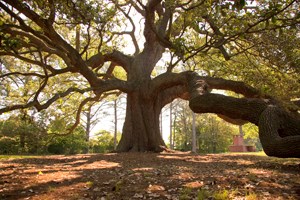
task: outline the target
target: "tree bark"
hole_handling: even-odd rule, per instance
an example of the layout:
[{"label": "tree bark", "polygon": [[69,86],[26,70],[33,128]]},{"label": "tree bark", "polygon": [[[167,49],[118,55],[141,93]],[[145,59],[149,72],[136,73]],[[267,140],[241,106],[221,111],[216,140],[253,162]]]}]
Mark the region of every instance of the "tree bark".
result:
[{"label": "tree bark", "polygon": [[263,148],[266,154],[270,156],[283,157],[281,158],[290,157],[295,157],[300,158],[300,120],[297,120],[290,116],[286,112],[273,105],[269,105],[263,112],[260,117],[258,127],[259,125],[259,137]]},{"label": "tree bark", "polygon": [[267,155],[285,158],[286,157],[295,157],[300,158],[300,118],[293,115],[283,108],[282,106],[272,99],[265,99],[261,96],[254,95],[247,98],[237,98],[216,94],[211,94],[208,89],[209,87],[208,81],[201,80],[195,75],[190,80],[189,84],[190,92],[190,96],[189,105],[192,110],[197,113],[212,113],[219,114],[233,119],[249,121],[259,126],[259,136],[264,150]]},{"label": "tree bark", "polygon": [[123,134],[118,146],[117,149],[118,152],[127,152],[125,151],[142,152],[149,151],[160,152],[166,148],[166,146],[160,134],[159,121],[159,117],[161,109],[160,105],[157,104],[158,102],[152,99],[147,99],[142,97],[138,92],[127,94],[127,108],[125,121],[123,129]]},{"label": "tree bark", "polygon": [[167,148],[160,133],[159,121],[159,117],[162,107],[161,99],[157,91],[150,91],[149,88],[152,81],[151,78],[151,74],[156,64],[160,59],[164,51],[164,47],[161,46],[157,40],[156,35],[152,29],[155,21],[154,7],[160,2],[158,0],[156,3],[152,2],[147,5],[149,8],[146,14],[144,34],[146,40],[143,51],[134,57],[128,68],[127,75],[127,81],[132,82],[135,87],[132,92],[127,92],[127,99],[126,114],[122,136],[117,148],[117,152],[124,152],[128,151],[141,152],[149,151],[160,152]]}]

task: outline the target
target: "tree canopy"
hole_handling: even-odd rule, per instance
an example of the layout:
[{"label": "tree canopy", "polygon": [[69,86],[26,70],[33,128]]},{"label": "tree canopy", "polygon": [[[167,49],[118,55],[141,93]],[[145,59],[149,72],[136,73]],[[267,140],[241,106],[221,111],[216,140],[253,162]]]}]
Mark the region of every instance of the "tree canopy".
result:
[{"label": "tree canopy", "polygon": [[[189,99],[192,110],[199,113],[210,112],[241,120],[245,120],[263,126],[272,118],[286,118],[291,124],[284,120],[271,129],[289,130],[266,136],[266,141],[272,138],[293,136],[293,145],[299,146],[298,104],[299,100],[299,45],[300,41],[299,30],[299,4],[297,0],[280,1],[258,0],[204,0],[200,1],[192,0],[185,1],[177,0],[94,0],[84,1],[32,0],[28,1],[10,0],[0,0],[0,45],[1,67],[0,71],[1,87],[0,114],[17,110],[33,108],[39,111],[53,108],[56,113],[69,115],[67,127],[70,132],[79,124],[81,112],[89,102],[96,102],[107,96],[121,92],[127,93],[127,112],[121,140],[117,151],[161,151],[165,145],[159,133],[159,115],[163,107],[177,98]],[[210,94],[211,89],[229,90],[241,94],[244,98],[227,97],[220,94]],[[300,150],[297,146],[291,153],[282,153],[276,151],[275,156],[292,156],[296,150],[295,156],[300,156]],[[273,151],[274,143],[265,146],[269,153]],[[273,131],[261,128],[260,136]],[[271,105],[281,110],[273,117],[274,110]],[[268,118],[261,117],[263,112]],[[203,76],[189,72],[194,71]]]}]

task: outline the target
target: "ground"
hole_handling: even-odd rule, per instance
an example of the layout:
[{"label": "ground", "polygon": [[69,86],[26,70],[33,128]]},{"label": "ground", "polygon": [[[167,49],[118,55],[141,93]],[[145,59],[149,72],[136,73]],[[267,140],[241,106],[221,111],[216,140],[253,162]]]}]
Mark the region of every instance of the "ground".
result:
[{"label": "ground", "polygon": [[10,199],[59,200],[78,199],[82,200],[143,199],[166,199],[173,200],[196,199],[244,199],[248,200],[261,199],[295,199],[300,199],[300,159],[281,159],[253,154],[214,154],[204,155],[176,152],[168,153],[132,153],[86,154],[66,156],[44,156],[0,159],[0,199]]}]

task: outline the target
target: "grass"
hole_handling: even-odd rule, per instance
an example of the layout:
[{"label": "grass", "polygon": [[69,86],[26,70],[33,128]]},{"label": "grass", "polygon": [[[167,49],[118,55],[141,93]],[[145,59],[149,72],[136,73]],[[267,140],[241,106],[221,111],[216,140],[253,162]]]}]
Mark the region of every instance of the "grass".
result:
[{"label": "grass", "polygon": [[214,193],[214,195],[213,195],[215,200],[228,200],[229,198],[229,194],[230,194],[228,190],[222,190],[224,191],[219,191]]},{"label": "grass", "polygon": [[95,184],[91,181],[87,181],[89,182],[86,182],[86,187],[90,188]]},{"label": "grass", "polygon": [[254,193],[250,193],[245,196],[245,200],[257,200],[258,198],[256,194]]},{"label": "grass", "polygon": [[204,189],[200,189],[198,192],[197,196],[197,200],[203,200],[207,199],[210,195],[210,192],[209,191]]},{"label": "grass", "polygon": [[[218,200],[228,200],[233,199],[238,196],[237,195],[238,190],[228,191],[230,190],[223,189],[225,190],[214,191],[202,189],[200,189],[197,194],[197,200],[203,200],[213,198],[211,199]],[[245,200],[258,200],[258,197],[256,193],[250,192],[245,195]],[[182,199],[184,199],[183,197]]]},{"label": "grass", "polygon": [[0,155],[0,160],[16,159],[21,159],[32,158],[37,157],[39,156],[31,155]]},{"label": "grass", "polygon": [[179,199],[180,200],[189,200],[191,198],[190,195],[192,191],[192,190],[193,189],[187,187],[183,188],[183,189],[180,194]]},{"label": "grass", "polygon": [[264,151],[261,151],[257,152],[228,152],[223,154],[232,155],[246,155],[261,156],[267,156]]},{"label": "grass", "polygon": [[227,200],[231,198],[229,197],[231,193],[227,190],[223,190],[214,192],[203,189],[201,189],[200,191],[199,189],[197,196],[197,200],[204,200],[210,197],[216,200]]}]

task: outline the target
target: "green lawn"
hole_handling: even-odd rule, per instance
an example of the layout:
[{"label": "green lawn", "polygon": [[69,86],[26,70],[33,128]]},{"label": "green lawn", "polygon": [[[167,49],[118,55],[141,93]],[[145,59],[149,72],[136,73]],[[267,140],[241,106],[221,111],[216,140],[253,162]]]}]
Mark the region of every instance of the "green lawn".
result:
[{"label": "green lawn", "polygon": [[31,155],[0,155],[0,160],[16,159],[20,159],[29,158],[37,157],[39,156]]}]

